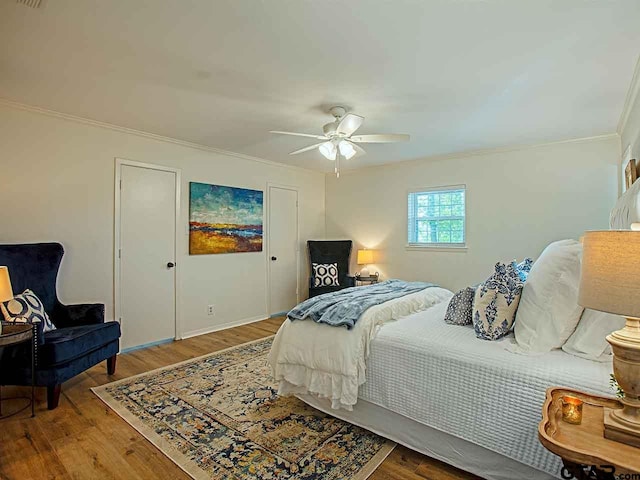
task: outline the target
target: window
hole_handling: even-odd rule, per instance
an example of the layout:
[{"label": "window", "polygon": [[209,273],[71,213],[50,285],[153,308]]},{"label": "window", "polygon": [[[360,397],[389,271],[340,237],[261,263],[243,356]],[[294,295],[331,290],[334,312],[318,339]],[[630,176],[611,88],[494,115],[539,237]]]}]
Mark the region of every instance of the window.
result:
[{"label": "window", "polygon": [[411,192],[408,195],[408,246],[455,247],[464,247],[466,243],[466,213],[465,202],[466,198],[464,185],[441,187]]}]

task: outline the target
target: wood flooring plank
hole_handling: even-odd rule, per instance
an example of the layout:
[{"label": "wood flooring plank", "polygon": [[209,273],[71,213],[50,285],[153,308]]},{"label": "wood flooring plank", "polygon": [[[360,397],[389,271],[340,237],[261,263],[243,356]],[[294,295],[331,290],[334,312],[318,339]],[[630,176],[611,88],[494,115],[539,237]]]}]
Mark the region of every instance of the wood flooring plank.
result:
[{"label": "wood flooring plank", "polygon": [[402,465],[396,464],[388,459],[386,459],[369,478],[369,480],[424,480],[424,477],[419,476],[413,471]]},{"label": "wood flooring plank", "polygon": [[430,480],[482,480],[481,478],[469,473],[460,470],[445,463],[425,456],[419,467],[415,471],[417,475]]},{"label": "wood flooring plank", "polygon": [[46,430],[42,429],[37,418],[31,419],[27,413],[27,418],[16,419],[12,418],[3,420],[0,430],[0,478],[13,479],[67,479],[71,478],[47,438]]},{"label": "wood flooring plank", "polygon": [[387,458],[386,461],[404,468],[413,472],[419,467],[424,457],[424,456],[419,453],[409,449],[399,444],[390,454]]},{"label": "wood flooring plank", "polygon": [[105,429],[103,424],[99,428],[95,427],[87,428],[70,438],[61,439],[53,444],[60,460],[71,477],[75,479],[90,478],[91,474],[94,478],[111,479],[126,479],[137,480],[143,478],[135,469],[130,468],[125,458],[125,453],[130,443],[122,444],[117,437],[109,436],[110,429]]},{"label": "wood flooring plank", "polygon": [[[0,480],[49,479],[134,479],[189,480],[188,476],[170,460],[91,392],[90,388],[218,351],[227,348],[275,334],[285,317],[274,317],[259,322],[118,355],[116,375],[108,376],[104,362],[64,383],[59,407],[51,412],[46,409],[46,393],[44,388],[37,389],[37,403],[36,418],[31,419],[27,412],[18,418],[5,419],[0,422]],[[478,478],[399,445],[371,476],[370,480],[474,480]],[[3,394],[28,394],[28,389],[16,387],[4,387]]]}]

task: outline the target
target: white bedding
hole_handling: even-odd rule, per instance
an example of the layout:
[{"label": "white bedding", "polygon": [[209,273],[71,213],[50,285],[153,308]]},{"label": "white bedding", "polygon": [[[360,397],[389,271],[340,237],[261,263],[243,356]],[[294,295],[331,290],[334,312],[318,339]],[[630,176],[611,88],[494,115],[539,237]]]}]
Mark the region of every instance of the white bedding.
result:
[{"label": "white bedding", "polygon": [[[546,390],[549,386],[566,386],[601,395],[613,396],[608,385],[612,362],[598,363],[555,350],[533,357],[510,353],[506,348],[514,341],[512,335],[498,341],[485,341],[476,338],[472,327],[448,325],[443,320],[452,292],[439,288],[431,288],[369,309],[351,331],[308,321],[285,322],[276,336],[269,359],[275,377],[280,383],[279,393],[313,394],[330,399],[332,409],[343,408],[351,411],[358,398],[379,406],[424,425],[465,440],[554,476],[558,475],[561,460],[542,447],[536,437]],[[410,310],[419,312],[403,316]],[[398,322],[388,320],[402,317]]]},{"label": "white bedding", "polygon": [[341,327],[333,327],[308,320],[298,321],[285,321],[277,333],[269,356],[269,360],[274,378],[279,382],[279,395],[312,393],[331,400],[333,409],[342,408],[349,410],[356,404],[358,396],[358,387],[365,381],[366,361],[370,350],[369,346],[381,325],[422,310],[444,301],[448,302],[452,294],[447,290],[437,287],[432,287],[424,290],[371,307],[362,316],[351,330]]},{"label": "white bedding", "polygon": [[613,395],[608,386],[611,363],[600,363],[576,357],[559,350],[533,357],[514,354],[504,349],[514,339],[510,336],[493,342],[476,339],[472,326],[447,325],[443,320],[447,305],[446,301],[424,311],[408,316],[400,321],[384,325],[371,343],[365,383],[360,387],[359,398],[380,406],[428,426],[466,440],[557,477],[560,467],[559,459],[543,448],[536,436],[546,389],[554,385],[571,387],[608,396]]}]

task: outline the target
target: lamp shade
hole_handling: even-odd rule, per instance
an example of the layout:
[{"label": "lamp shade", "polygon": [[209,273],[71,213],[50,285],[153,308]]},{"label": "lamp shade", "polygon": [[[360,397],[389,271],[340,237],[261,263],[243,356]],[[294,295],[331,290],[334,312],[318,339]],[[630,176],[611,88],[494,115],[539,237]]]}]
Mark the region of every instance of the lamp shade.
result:
[{"label": "lamp shade", "polygon": [[590,231],[585,233],[583,240],[583,250],[582,267],[578,303],[587,308],[629,317],[640,317],[640,232],[625,230],[613,230],[609,231]]},{"label": "lamp shade", "polygon": [[368,250],[364,249],[362,250],[358,250],[357,255],[357,264],[360,265],[366,265],[374,263],[374,251],[372,250]]},{"label": "lamp shade", "polygon": [[0,302],[5,302],[14,298],[8,270],[7,266],[0,266]]}]

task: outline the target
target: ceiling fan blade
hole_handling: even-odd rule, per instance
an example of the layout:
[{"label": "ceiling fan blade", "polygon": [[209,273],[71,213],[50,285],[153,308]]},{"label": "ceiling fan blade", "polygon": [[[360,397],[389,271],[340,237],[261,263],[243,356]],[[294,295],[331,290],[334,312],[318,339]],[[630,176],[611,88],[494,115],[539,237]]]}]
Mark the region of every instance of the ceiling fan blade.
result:
[{"label": "ceiling fan blade", "polygon": [[365,135],[353,136],[348,139],[352,141],[360,143],[387,143],[402,142],[410,140],[410,135],[406,134],[372,134],[370,135]]},{"label": "ceiling fan blade", "polygon": [[308,146],[295,151],[289,153],[289,155],[294,155],[308,151],[318,148],[318,147],[327,142],[323,142]]},{"label": "ceiling fan blade", "polygon": [[342,117],[336,129],[336,133],[342,135],[349,136],[355,132],[362,124],[365,118],[360,116],[352,113],[348,113]]},{"label": "ceiling fan blade", "polygon": [[270,131],[270,133],[288,135],[293,136],[297,136],[313,138],[318,139],[328,140],[328,138],[324,136],[311,134],[293,132],[281,131]]},{"label": "ceiling fan blade", "polygon": [[354,143],[352,143],[353,146],[356,151],[356,155],[354,156],[358,156],[365,155],[366,153],[366,152],[363,148],[358,145]]}]

